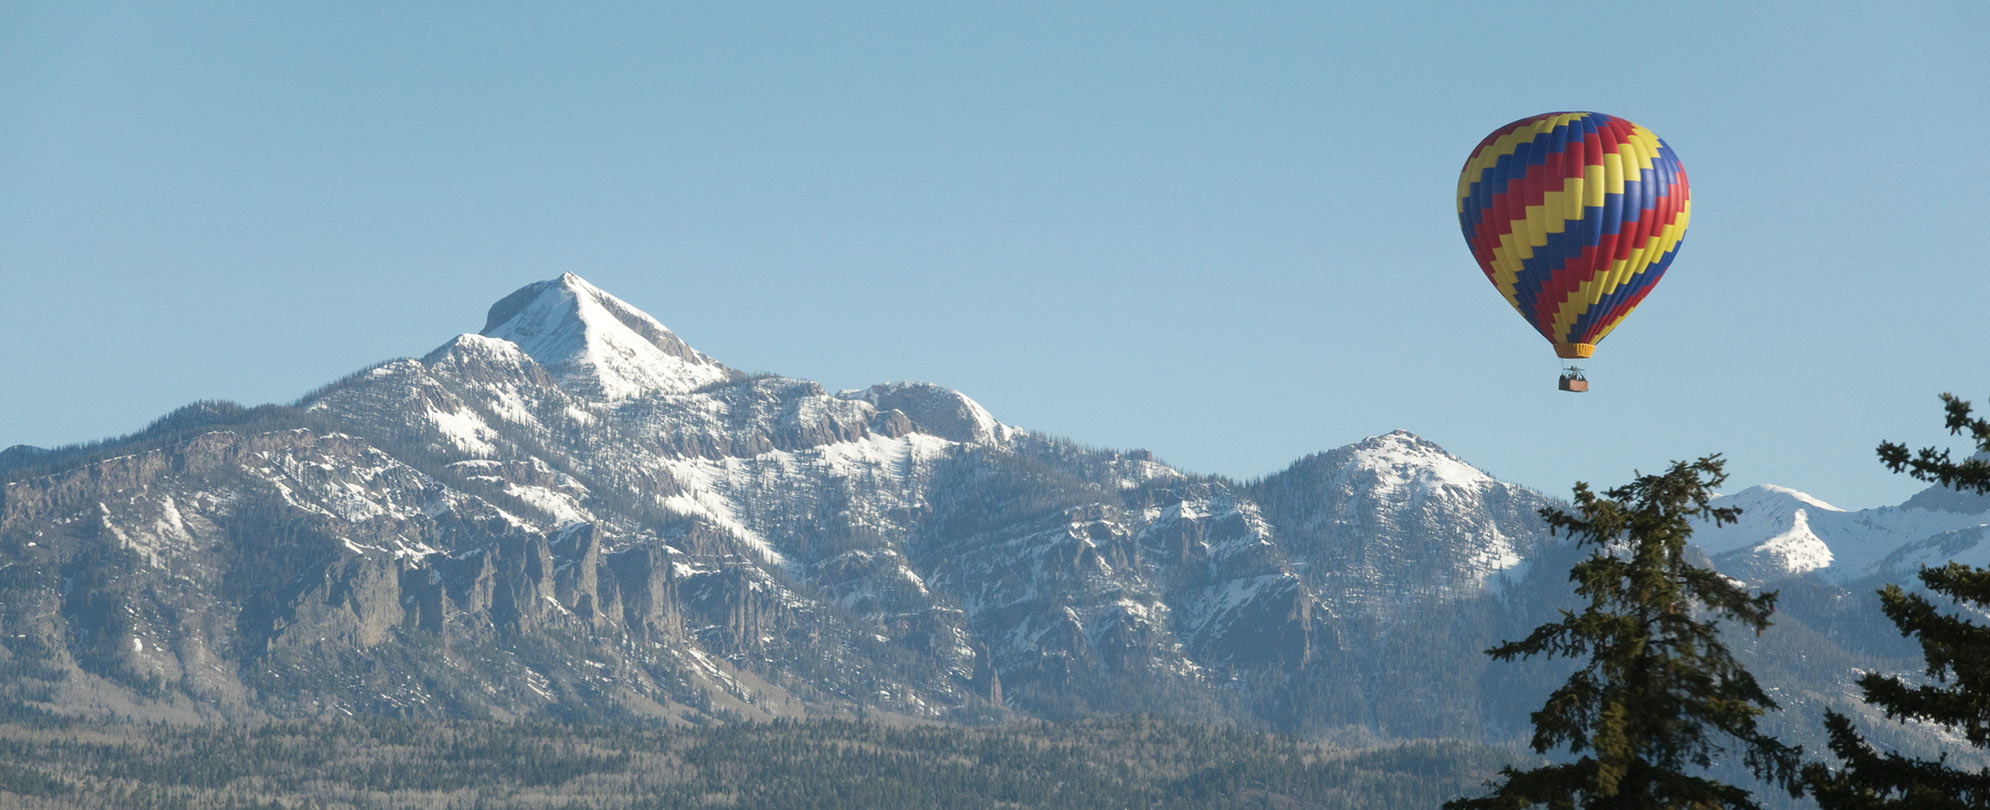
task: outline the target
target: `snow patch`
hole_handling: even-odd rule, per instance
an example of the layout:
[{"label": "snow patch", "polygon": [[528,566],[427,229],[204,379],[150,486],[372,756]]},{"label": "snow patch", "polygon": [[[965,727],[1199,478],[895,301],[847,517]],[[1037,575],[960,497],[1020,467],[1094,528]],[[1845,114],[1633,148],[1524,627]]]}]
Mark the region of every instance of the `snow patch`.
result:
[{"label": "snow patch", "polygon": [[171,495],[167,495],[162,498],[160,518],[154,523],[155,530],[161,538],[183,543],[190,540],[190,534],[185,525],[184,519]]},{"label": "snow patch", "polygon": [[545,487],[510,484],[505,487],[505,492],[552,517],[554,525],[563,525],[591,521],[593,517],[581,507],[579,501],[572,495]]},{"label": "snow patch", "polygon": [[727,531],[766,562],[778,566],[787,567],[790,563],[771,543],[750,529],[736,517],[729,503],[718,493],[707,490],[685,494],[681,493],[661,499],[660,506],[682,515],[698,517]]},{"label": "snow patch", "polygon": [[497,435],[475,415],[467,411],[443,412],[429,405],[424,415],[459,451],[469,455],[492,456],[496,454],[496,447],[484,437]]},{"label": "snow patch", "polygon": [[1791,528],[1760,543],[1754,549],[1755,554],[1765,556],[1775,560],[1781,569],[1793,574],[1802,573],[1826,567],[1832,563],[1834,556],[1828,545],[1810,530],[1807,510],[1799,509],[1793,515]]}]

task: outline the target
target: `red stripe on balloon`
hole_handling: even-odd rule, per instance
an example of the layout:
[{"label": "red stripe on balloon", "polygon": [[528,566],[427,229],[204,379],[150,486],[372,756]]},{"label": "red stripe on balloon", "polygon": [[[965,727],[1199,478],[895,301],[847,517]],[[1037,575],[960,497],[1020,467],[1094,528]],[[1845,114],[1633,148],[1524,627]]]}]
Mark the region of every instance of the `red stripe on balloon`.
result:
[{"label": "red stripe on balloon", "polygon": [[1583,284],[1593,279],[1604,269],[1608,267],[1608,262],[1597,262],[1600,246],[1586,246],[1580,253],[1567,259],[1560,267],[1553,270],[1538,292],[1531,311],[1535,313],[1534,319],[1540,322],[1535,326],[1545,334],[1549,334],[1561,304]]},{"label": "red stripe on balloon", "polygon": [[[1524,220],[1526,205],[1543,205],[1546,191],[1563,189],[1568,179],[1583,177],[1587,165],[1601,165],[1606,143],[1603,132],[1586,132],[1579,141],[1572,141],[1554,155],[1549,162],[1533,167],[1516,181],[1525,184],[1516,192],[1511,182],[1507,188],[1495,193],[1474,226],[1473,245],[1475,256],[1483,255],[1483,261],[1492,261],[1492,249],[1498,245],[1498,238],[1510,232],[1517,221]],[[1567,159],[1577,150],[1583,155],[1581,163]],[[1545,182],[1549,179],[1557,180],[1550,189]]]},{"label": "red stripe on balloon", "polygon": [[[1655,277],[1637,292],[1607,309],[1603,317],[1592,320],[1590,326],[1580,338],[1580,342],[1591,342],[1593,336],[1642,301],[1658,281]],[[1663,233],[1663,228],[1676,223],[1683,208],[1678,202],[1685,199],[1668,194],[1664,205],[1645,211],[1640,220],[1641,224],[1648,221],[1652,223],[1649,229],[1652,233]],[[1656,260],[1657,256],[1652,256],[1648,262],[1644,273],[1652,272],[1650,261]]]},{"label": "red stripe on balloon", "polygon": [[1654,278],[1633,294],[1608,309],[1605,316],[1594,320],[1577,342],[1594,343],[1598,334],[1618,321],[1628,312],[1638,306],[1651,291],[1655,289],[1659,279]]},{"label": "red stripe on balloon", "polygon": [[1636,245],[1642,245],[1654,234],[1663,233],[1663,228],[1676,222],[1683,208],[1680,203],[1685,197],[1668,193],[1659,197],[1655,207],[1640,210],[1637,228],[1627,237],[1606,235],[1598,245],[1585,247],[1581,253],[1571,257],[1552,272],[1539,291],[1532,310],[1543,323],[1536,325],[1540,330],[1549,328],[1561,304],[1569,295],[1607,270],[1615,261],[1627,258]]}]

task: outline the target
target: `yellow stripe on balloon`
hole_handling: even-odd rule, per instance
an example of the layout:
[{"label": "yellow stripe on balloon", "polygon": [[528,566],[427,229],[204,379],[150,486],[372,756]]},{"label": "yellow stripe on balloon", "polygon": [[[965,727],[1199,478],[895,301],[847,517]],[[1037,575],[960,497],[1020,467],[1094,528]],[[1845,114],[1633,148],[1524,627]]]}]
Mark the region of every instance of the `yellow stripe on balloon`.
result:
[{"label": "yellow stripe on balloon", "polygon": [[[1600,207],[1605,204],[1606,198],[1605,170],[1603,166],[1594,164],[1585,165],[1582,181],[1584,194],[1582,204],[1587,207]],[[1577,218],[1581,217],[1581,212],[1577,211],[1572,218]]]},{"label": "yellow stripe on balloon", "polygon": [[1599,342],[1619,325],[1625,321],[1636,308],[1636,306],[1626,308],[1613,319],[1598,329],[1591,340],[1592,344]]},{"label": "yellow stripe on balloon", "polygon": [[1620,152],[1610,152],[1602,155],[1602,165],[1604,178],[1602,186],[1606,194],[1620,195],[1624,193],[1626,175],[1623,156]]},{"label": "yellow stripe on balloon", "polygon": [[[1617,284],[1628,281],[1630,276],[1643,269],[1647,265],[1648,247],[1659,232],[1648,232],[1646,238],[1631,245],[1631,251],[1619,265],[1613,265],[1612,274],[1618,277]],[[1619,148],[1625,153],[1627,174],[1641,157],[1642,147],[1633,139],[1629,139]],[[1625,229],[1634,230],[1647,224],[1643,217],[1653,214],[1643,214],[1635,225],[1629,221],[1632,207],[1642,205],[1644,200],[1626,198],[1625,203]],[[1653,189],[1640,183],[1639,191],[1652,191]],[[1639,177],[1627,179],[1639,180],[1643,179]]]},{"label": "yellow stripe on balloon", "polygon": [[1587,113],[1576,112],[1547,116],[1502,136],[1486,147],[1473,155],[1461,173],[1457,196],[1457,211],[1463,213],[1464,201],[1469,197],[1471,184],[1479,178],[1485,170],[1496,165],[1499,160],[1514,153],[1522,143],[1529,142],[1540,135],[1566,123],[1582,119]]},{"label": "yellow stripe on balloon", "polygon": [[1642,170],[1648,170],[1652,168],[1659,154],[1661,143],[1657,136],[1649,130],[1639,125],[1633,125],[1632,132],[1626,138],[1627,142],[1636,144],[1641,154],[1636,168]]},{"label": "yellow stripe on balloon", "polygon": [[1567,334],[1577,320],[1605,295],[1619,287],[1617,268],[1627,262],[1621,261],[1613,263],[1611,270],[1579,285],[1557,307],[1551,333],[1559,339]]},{"label": "yellow stripe on balloon", "polygon": [[1571,221],[1581,220],[1586,201],[1596,195],[1591,190],[1590,171],[1585,171],[1585,177],[1567,177],[1561,190],[1546,192],[1541,204],[1527,206],[1522,219],[1515,222],[1507,234],[1501,235],[1493,253],[1494,283],[1512,304],[1518,306],[1515,294],[1516,279],[1523,262],[1532,257],[1533,248],[1545,245],[1549,236],[1563,232]]},{"label": "yellow stripe on balloon", "polygon": [[[1676,220],[1648,239],[1630,258],[1614,261],[1608,270],[1577,287],[1557,306],[1552,334],[1558,336],[1566,335],[1583,313],[1649,267],[1651,260],[1672,250],[1680,243],[1687,226],[1690,207],[1689,200]],[[1590,342],[1594,343],[1607,333],[1607,329],[1598,333]],[[1613,323],[1607,328],[1615,328]]]},{"label": "yellow stripe on balloon", "polygon": [[1492,248],[1492,284],[1515,309],[1521,305],[1516,290],[1521,264],[1534,255],[1534,249],[1548,243],[1548,237],[1567,230],[1570,217],[1566,217],[1566,211],[1576,211],[1576,219],[1582,218],[1582,177],[1568,177],[1559,191],[1547,191],[1539,205],[1528,205],[1525,216],[1512,223],[1512,228],[1498,237],[1498,247]]}]

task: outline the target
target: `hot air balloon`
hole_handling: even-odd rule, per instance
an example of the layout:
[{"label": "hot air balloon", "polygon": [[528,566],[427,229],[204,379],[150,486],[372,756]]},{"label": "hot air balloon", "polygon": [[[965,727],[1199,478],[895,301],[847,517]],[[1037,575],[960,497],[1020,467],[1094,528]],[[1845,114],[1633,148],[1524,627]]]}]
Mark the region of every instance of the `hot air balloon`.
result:
[{"label": "hot air balloon", "polygon": [[[1460,173],[1457,202],[1462,233],[1483,272],[1509,304],[1555,347],[1558,357],[1574,360],[1592,357],[1596,344],[1617,327],[1655,286],[1677,254],[1690,217],[1688,177],[1671,148],[1648,129],[1621,118],[1594,112],[1555,112],[1521,119],[1495,130],[1474,149]],[[1580,369],[1570,367],[1559,381],[1562,390],[1588,390]]]}]

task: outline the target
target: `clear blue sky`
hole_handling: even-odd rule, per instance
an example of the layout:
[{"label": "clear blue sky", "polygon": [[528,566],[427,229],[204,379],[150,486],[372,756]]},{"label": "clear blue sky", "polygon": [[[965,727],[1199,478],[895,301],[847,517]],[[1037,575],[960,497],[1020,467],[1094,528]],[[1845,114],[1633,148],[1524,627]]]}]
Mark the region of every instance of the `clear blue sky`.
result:
[{"label": "clear blue sky", "polygon": [[[1305,455],[1399,427],[1424,435],[1496,475],[1562,495],[1576,479],[1612,485],[1671,459],[1724,450],[1737,486],[1778,482],[1851,508],[1895,502],[1919,487],[1878,467],[1871,450],[1880,439],[1941,443],[1938,392],[1990,398],[1990,149],[1990,3],[1418,4],[823,4],[151,3],[0,3],[0,444],[54,445],[127,432],[194,398],[283,401],[375,360],[418,354],[482,324],[485,307],[517,286],[571,270],[647,311],[723,362],[849,387],[918,378],[965,390],[1006,422],[1105,446],[1146,448],[1184,468],[1251,478]],[[1643,307],[1602,345],[1587,396],[1552,391],[1558,361],[1478,272],[1457,230],[1452,198],[1459,164],[1486,131],[1534,112],[1605,111],[1649,126],[1675,148],[1691,177],[1695,212],[1679,259]]]}]

